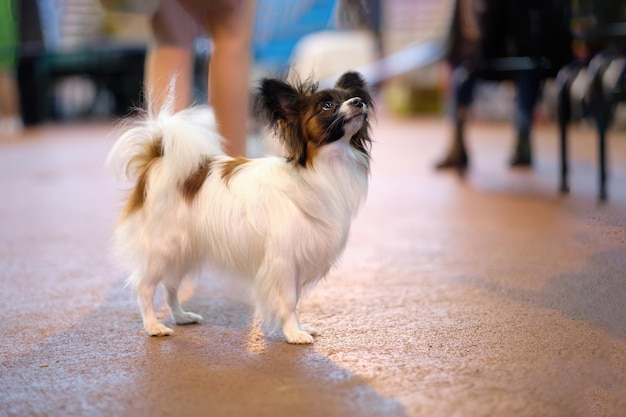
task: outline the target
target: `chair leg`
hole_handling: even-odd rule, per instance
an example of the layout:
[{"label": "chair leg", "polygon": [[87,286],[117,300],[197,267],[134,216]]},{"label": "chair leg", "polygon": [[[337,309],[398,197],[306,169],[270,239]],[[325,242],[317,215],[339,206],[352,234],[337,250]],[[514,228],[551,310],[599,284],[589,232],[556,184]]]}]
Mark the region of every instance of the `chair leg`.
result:
[{"label": "chair leg", "polygon": [[604,73],[610,62],[613,57],[609,52],[596,55],[591,61],[589,66],[592,77],[589,92],[589,103],[598,131],[598,168],[599,172],[598,176],[599,188],[598,197],[600,201],[606,201],[608,197],[607,193],[606,140],[606,133],[611,122],[614,107],[610,95],[606,93],[603,83],[603,79]]},{"label": "chair leg", "polygon": [[570,193],[568,177],[569,173],[568,158],[568,151],[567,128],[571,118],[571,99],[570,88],[573,80],[579,69],[576,65],[571,65],[562,69],[558,74],[556,78],[556,82],[558,89],[557,110],[560,139],[560,184],[559,191],[562,193]]},{"label": "chair leg", "polygon": [[560,133],[560,192],[565,193],[569,193],[568,174],[568,152],[567,129],[570,118],[570,100],[569,87],[567,82],[560,86],[558,101],[558,121]]},{"label": "chair leg", "polygon": [[606,126],[599,126],[599,154],[598,152],[599,160],[599,197],[598,197],[600,201],[606,201],[608,196],[607,195],[607,189],[606,185],[607,179],[606,156]]},{"label": "chair leg", "polygon": [[560,135],[560,141],[561,145],[560,152],[560,185],[559,189],[562,193],[566,194],[570,192],[568,181],[568,157],[567,126],[567,122],[563,122],[559,121]]}]

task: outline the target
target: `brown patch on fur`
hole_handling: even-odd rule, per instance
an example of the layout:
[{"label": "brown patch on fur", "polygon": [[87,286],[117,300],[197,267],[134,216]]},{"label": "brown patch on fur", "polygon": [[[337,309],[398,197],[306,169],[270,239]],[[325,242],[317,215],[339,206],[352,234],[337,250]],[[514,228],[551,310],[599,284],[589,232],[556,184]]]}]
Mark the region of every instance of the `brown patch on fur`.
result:
[{"label": "brown patch on fur", "polygon": [[209,173],[211,166],[212,160],[206,156],[200,165],[199,165],[198,169],[187,178],[183,184],[182,189],[182,193],[184,198],[189,205],[195,197],[204,183]]},{"label": "brown patch on fur", "polygon": [[222,168],[222,172],[221,176],[224,181],[227,185],[238,169],[240,169],[242,166],[251,161],[250,159],[243,157],[236,157],[223,163]]},{"label": "brown patch on fur", "polygon": [[152,167],[163,155],[162,145],[162,141],[159,139],[146,145],[145,151],[140,153],[134,158],[129,161],[127,168],[129,176],[137,176],[137,181],[129,196],[119,218],[123,220],[127,218],[142,207],[145,201],[148,177],[149,172]]},{"label": "brown patch on fur", "polygon": [[141,209],[145,201],[148,177],[149,172],[152,166],[158,161],[160,157],[157,157],[148,162],[144,167],[142,172],[140,173],[135,186],[128,197],[126,204],[121,214],[120,219],[123,220],[127,218],[140,209]]},{"label": "brown patch on fur", "polygon": [[304,165],[308,168],[312,168],[314,160],[319,152],[320,147],[315,144],[311,141],[307,141],[306,160],[306,165]]},{"label": "brown patch on fur", "polygon": [[152,164],[154,160],[163,156],[162,141],[160,138],[152,142],[143,145],[143,148],[141,152],[137,152],[136,156],[134,157],[128,162],[126,172],[130,179],[131,178],[135,177],[139,179],[149,168]]}]

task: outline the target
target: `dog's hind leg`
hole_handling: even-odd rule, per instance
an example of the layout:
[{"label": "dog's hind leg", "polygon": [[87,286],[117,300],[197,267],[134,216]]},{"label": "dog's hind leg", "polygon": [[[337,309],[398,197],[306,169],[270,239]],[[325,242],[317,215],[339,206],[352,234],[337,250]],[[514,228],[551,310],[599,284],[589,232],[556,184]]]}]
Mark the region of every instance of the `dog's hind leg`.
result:
[{"label": "dog's hind leg", "polygon": [[180,286],[181,280],[179,279],[170,281],[165,284],[167,296],[167,302],[171,312],[171,314],[176,323],[180,325],[196,323],[200,322],[203,318],[199,315],[191,312],[184,311],[180,303],[178,296],[178,291]]},{"label": "dog's hind leg", "polygon": [[136,286],[136,291],[145,330],[150,336],[167,336],[172,334],[173,330],[159,322],[156,316],[154,308],[154,297],[157,285],[160,281],[160,278],[150,275],[145,275],[138,280]]}]

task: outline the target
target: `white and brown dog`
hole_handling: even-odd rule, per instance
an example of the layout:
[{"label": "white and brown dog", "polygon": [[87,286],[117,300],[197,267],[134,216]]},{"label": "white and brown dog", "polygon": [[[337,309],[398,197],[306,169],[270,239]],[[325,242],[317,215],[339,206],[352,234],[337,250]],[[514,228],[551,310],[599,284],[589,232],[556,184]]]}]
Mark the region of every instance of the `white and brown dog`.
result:
[{"label": "white and brown dog", "polygon": [[183,277],[198,273],[207,264],[229,274],[247,278],[251,285],[258,312],[267,328],[281,328],[288,343],[312,343],[316,330],[299,322],[295,308],[303,293],[326,275],[345,247],[352,219],[366,196],[368,186],[370,142],[368,116],[372,108],[372,100],[362,76],[354,72],[346,72],[332,89],[318,90],[314,83],[289,84],[277,79],[262,79],[257,93],[255,109],[260,120],[274,130],[285,149],[285,157],[270,157],[255,159],[233,158],[224,154],[211,112],[205,107],[190,108],[174,114],[166,108],[158,114],[150,115],[122,135],[109,154],[108,163],[121,177],[130,179],[134,185],[116,229],[115,247],[118,257],[131,274],[128,281],[136,291],[146,332],[154,336],[171,335],[173,330],[156,320],[153,299],[157,285],[164,284],[171,313],[176,324],[199,323],[201,316],[183,310],[178,299],[178,289]]}]

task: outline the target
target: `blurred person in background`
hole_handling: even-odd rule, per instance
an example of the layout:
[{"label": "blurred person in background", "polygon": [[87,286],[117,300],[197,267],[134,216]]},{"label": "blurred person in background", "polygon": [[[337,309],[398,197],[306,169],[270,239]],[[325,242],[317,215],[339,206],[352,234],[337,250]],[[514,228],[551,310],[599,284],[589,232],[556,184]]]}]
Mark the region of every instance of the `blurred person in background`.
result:
[{"label": "blurred person in background", "polygon": [[[452,27],[451,47],[448,59],[452,69],[450,80],[450,100],[454,131],[445,156],[436,165],[437,169],[455,168],[463,170],[470,164],[464,134],[464,126],[469,114],[477,78],[494,80],[513,79],[516,90],[514,123],[516,131],[516,141],[514,151],[509,162],[510,166],[527,167],[532,165],[531,133],[533,121],[533,112],[540,93],[543,79],[556,74],[560,68],[572,59],[568,8],[564,0],[547,1],[539,0],[457,0]],[[528,57],[535,67],[515,68],[515,64],[507,71],[494,71],[488,67],[492,59],[507,57]]]},{"label": "blurred person in background", "polygon": [[17,5],[11,0],[0,0],[0,138],[5,138],[13,136],[21,130],[22,126],[19,109],[19,101],[18,92],[15,75],[18,32],[16,10]]},{"label": "blurred person in background", "polygon": [[254,26],[255,0],[101,0],[105,8],[120,10],[150,13],[153,41],[146,59],[145,70],[145,85],[147,96],[152,98],[155,111],[165,102],[171,78],[176,77],[174,93],[174,111],[191,106],[194,50],[193,46],[196,39],[204,34],[210,35],[212,42],[208,74],[209,100],[215,112],[220,133],[225,139],[225,151],[232,156],[242,156],[246,154],[246,138],[248,129],[249,99],[249,76],[251,64],[251,43]]}]

